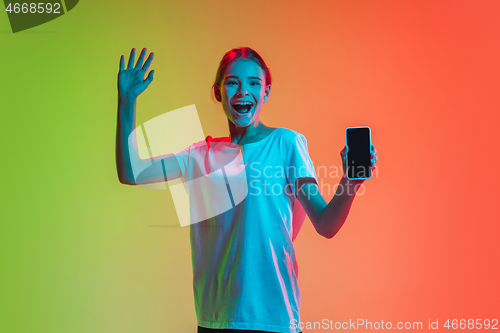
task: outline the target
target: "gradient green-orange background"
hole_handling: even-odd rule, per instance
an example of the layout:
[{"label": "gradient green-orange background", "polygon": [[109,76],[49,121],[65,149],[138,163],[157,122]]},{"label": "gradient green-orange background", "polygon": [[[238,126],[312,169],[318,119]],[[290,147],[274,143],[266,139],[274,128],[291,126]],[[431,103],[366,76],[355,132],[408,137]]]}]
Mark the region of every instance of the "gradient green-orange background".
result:
[{"label": "gradient green-orange background", "polygon": [[[119,184],[115,169],[115,140],[117,101],[116,82],[120,56],[134,47],[154,52],[155,80],[138,100],[137,124],[174,109],[196,103],[205,135],[224,136],[229,132],[221,107],[211,99],[210,90],[220,57],[232,47],[251,46],[264,57],[274,77],[270,100],[264,106],[261,119],[267,126],[291,128],[306,136],[314,166],[340,167],[340,152],[345,143],[345,127],[369,125],[379,157],[377,175],[365,183],[365,194],[356,198],[344,227],[331,241],[318,235],[307,218],[296,242],[302,298],[301,319],[305,322],[326,320],[341,321],[364,319],[374,322],[422,321],[426,330],[429,321],[439,319],[440,330],[446,319],[499,319],[500,303],[498,165],[500,86],[500,2],[496,1],[211,1],[81,1],[70,13],[38,27],[12,35],[6,13],[0,15],[0,78],[2,169],[0,332],[24,332],[195,332],[196,322],[192,291],[189,228],[175,228],[178,222],[170,193]],[[334,186],[340,179],[319,174],[321,182]],[[329,201],[334,193],[323,187],[324,198]]]}]

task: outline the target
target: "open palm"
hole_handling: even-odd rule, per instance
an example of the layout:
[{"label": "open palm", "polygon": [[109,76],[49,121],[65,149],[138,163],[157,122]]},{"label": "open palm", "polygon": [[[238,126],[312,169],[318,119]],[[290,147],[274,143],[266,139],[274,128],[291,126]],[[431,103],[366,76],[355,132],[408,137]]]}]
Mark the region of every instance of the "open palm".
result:
[{"label": "open palm", "polygon": [[129,59],[127,69],[125,69],[124,56],[122,55],[120,59],[120,68],[118,76],[118,85],[119,95],[122,96],[132,98],[137,98],[149,85],[153,79],[154,70],[150,71],[145,80],[144,77],[154,57],[154,53],[151,53],[143,65],[143,63],[146,53],[146,49],[144,48],[141,53],[137,62],[134,67],[135,53],[135,48],[133,48]]}]

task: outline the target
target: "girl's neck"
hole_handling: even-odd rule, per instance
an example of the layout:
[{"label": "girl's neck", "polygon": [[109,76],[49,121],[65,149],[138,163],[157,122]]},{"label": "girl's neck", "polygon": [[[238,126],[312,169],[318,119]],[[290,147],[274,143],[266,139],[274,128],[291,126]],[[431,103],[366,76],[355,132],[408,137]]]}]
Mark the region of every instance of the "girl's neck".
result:
[{"label": "girl's neck", "polygon": [[228,119],[229,130],[230,134],[230,141],[235,144],[241,144],[250,141],[254,138],[263,133],[268,127],[263,124],[260,119],[251,124],[247,127],[238,127],[232,122]]}]

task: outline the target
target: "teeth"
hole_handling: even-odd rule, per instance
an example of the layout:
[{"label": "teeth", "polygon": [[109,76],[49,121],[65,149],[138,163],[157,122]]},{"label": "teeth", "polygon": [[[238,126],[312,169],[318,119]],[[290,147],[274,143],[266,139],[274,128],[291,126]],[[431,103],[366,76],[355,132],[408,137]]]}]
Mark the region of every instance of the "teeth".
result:
[{"label": "teeth", "polygon": [[239,113],[248,113],[251,108],[252,108],[253,104],[254,103],[248,102],[238,102],[234,104],[233,105],[234,109]]}]

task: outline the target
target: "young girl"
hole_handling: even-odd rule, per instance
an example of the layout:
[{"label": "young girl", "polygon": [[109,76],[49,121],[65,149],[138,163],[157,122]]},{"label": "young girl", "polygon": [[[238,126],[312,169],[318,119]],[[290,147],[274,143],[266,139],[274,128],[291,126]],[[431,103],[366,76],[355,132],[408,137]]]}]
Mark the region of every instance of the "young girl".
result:
[{"label": "young girl", "polygon": [[[231,209],[190,224],[193,272],[193,287],[198,327],[198,332],[301,332],[299,312],[300,294],[297,278],[298,270],[293,243],[303,221],[305,210],[320,236],[333,238],[345,221],[356,192],[364,180],[350,180],[345,177],[346,147],[341,152],[344,174],[334,197],[328,204],[319,191],[317,177],[308,151],[306,138],[298,132],[284,128],[275,128],[264,125],[259,118],[263,104],[268,100],[271,88],[271,74],[263,59],[252,48],[244,47],[227,51],[220,63],[213,86],[213,92],[217,101],[221,103],[228,120],[229,136],[215,139],[209,136],[203,141],[195,143],[183,151],[165,155],[161,163],[153,164],[140,174],[140,180],[135,177],[131,166],[149,162],[140,159],[136,147],[128,147],[128,137],[135,128],[135,106],[137,98],[153,80],[153,70],[143,80],[153,58],[152,52],[144,63],[147,49],[143,49],[134,67],[135,48],[131,53],[126,70],[122,55],[118,80],[119,100],[116,151],[117,172],[121,183],[131,185],[169,180],[181,177],[187,182],[212,175],[222,167],[219,162],[226,155],[242,157],[237,166],[226,164],[221,179],[226,183],[232,205]],[[199,190],[205,194],[205,206],[198,210],[219,206],[227,192],[210,192],[207,188]],[[375,147],[371,145],[373,171],[377,159]]]}]

